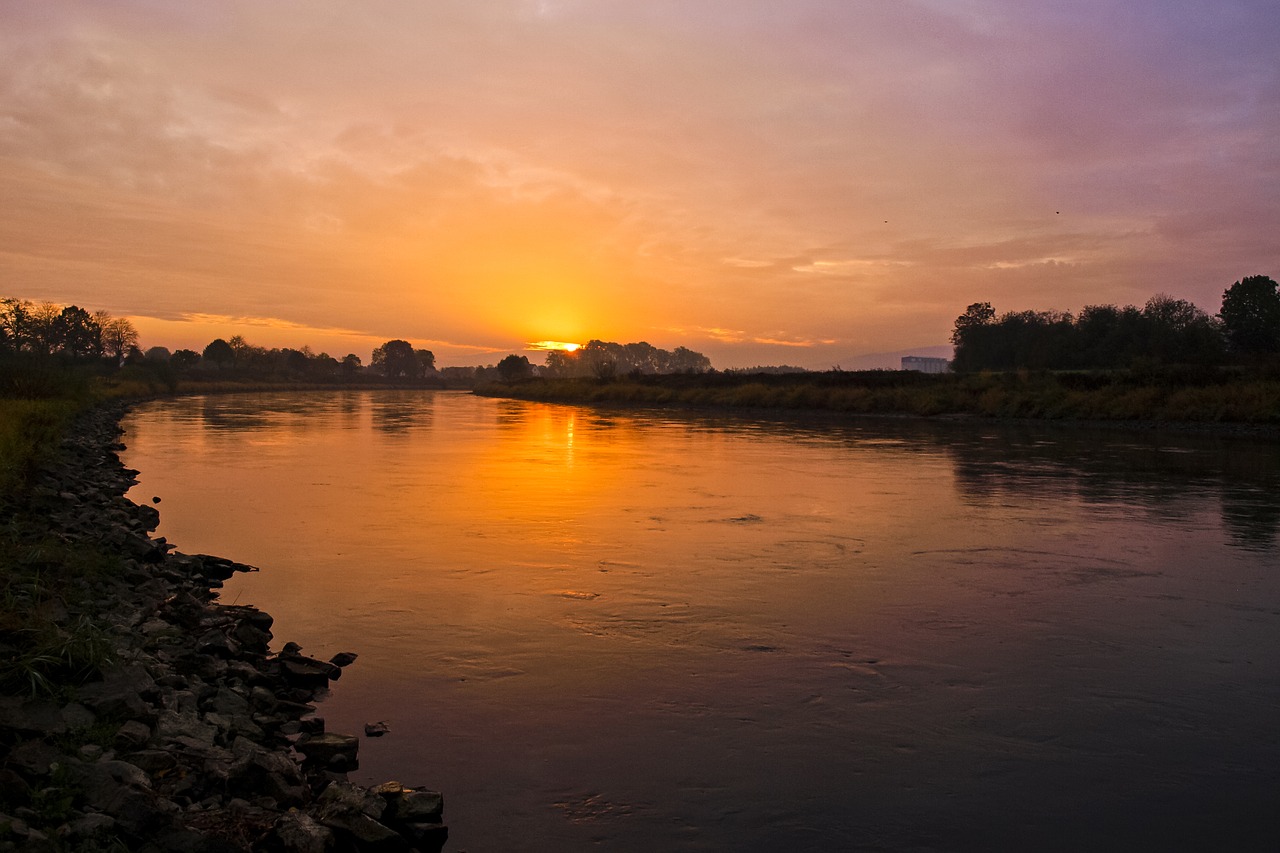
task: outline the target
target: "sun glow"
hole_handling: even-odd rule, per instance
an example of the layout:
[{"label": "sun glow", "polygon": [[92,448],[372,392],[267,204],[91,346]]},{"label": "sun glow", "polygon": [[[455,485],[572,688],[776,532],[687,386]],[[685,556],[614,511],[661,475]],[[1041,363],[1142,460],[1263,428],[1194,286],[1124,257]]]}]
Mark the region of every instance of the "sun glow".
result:
[{"label": "sun glow", "polygon": [[528,343],[525,349],[536,351],[563,351],[572,353],[580,349],[582,345],[575,343],[548,340]]}]

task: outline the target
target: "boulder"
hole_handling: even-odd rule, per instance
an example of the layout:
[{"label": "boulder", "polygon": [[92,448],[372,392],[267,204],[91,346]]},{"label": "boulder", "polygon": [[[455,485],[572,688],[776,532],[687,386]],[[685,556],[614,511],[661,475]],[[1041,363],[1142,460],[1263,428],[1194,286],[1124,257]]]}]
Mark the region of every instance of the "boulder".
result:
[{"label": "boulder", "polygon": [[295,749],[302,754],[308,764],[328,766],[337,758],[344,759],[351,767],[356,765],[359,742],[357,737],[335,733],[319,733],[298,741],[295,745]]}]

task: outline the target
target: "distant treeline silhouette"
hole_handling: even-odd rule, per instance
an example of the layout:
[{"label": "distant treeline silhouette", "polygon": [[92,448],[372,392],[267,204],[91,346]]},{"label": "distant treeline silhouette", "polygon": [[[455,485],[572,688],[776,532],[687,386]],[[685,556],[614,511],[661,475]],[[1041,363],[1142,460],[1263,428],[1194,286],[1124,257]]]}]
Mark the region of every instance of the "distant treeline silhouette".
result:
[{"label": "distant treeline silhouette", "polygon": [[1078,315],[1053,311],[1020,311],[997,315],[990,302],[973,303],[956,319],[952,336],[955,352],[951,368],[955,371],[1042,369],[1107,369],[1167,365],[1216,366],[1230,361],[1266,359],[1280,353],[1280,293],[1274,280],[1265,276],[1251,276],[1238,281],[1225,291],[1220,314],[1211,316],[1190,302],[1163,295],[1153,296],[1142,309],[1133,306],[1097,305],[1085,307]]},{"label": "distant treeline silhouette", "polygon": [[640,375],[702,373],[712,370],[711,362],[705,355],[683,347],[670,351],[657,348],[646,342],[622,344],[592,340],[576,351],[553,351],[548,353],[541,375],[550,378],[592,377],[603,379],[624,375]]}]

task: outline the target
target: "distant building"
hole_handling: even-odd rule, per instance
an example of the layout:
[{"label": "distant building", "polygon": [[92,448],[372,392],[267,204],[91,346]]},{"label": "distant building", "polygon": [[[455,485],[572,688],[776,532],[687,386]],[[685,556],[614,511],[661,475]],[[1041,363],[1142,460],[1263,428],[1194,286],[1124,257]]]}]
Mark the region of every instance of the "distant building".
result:
[{"label": "distant building", "polygon": [[947,371],[950,363],[948,359],[932,357],[906,356],[901,358],[901,369],[905,371],[914,371],[926,373],[943,373]]}]

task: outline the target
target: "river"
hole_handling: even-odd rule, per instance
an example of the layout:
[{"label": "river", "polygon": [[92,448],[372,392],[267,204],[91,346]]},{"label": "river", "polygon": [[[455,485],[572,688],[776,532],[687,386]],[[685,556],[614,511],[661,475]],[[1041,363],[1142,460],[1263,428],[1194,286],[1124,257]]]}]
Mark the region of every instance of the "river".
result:
[{"label": "river", "polygon": [[263,568],[228,582],[222,601],[256,604],[275,616],[276,646],[292,639],[317,658],[345,650],[360,654],[319,708],[331,730],[361,735],[365,723],[386,722],[387,736],[362,739],[357,782],[401,781],[444,791],[453,851],[697,851],[1273,849],[1280,789],[1280,450],[1274,443],[1077,428],[881,419],[812,424],[691,414],[600,410],[410,391],[186,397],[142,404],[125,419],[126,463],[142,471],[133,500],[161,496],[162,534],[186,553],[214,553]]}]

